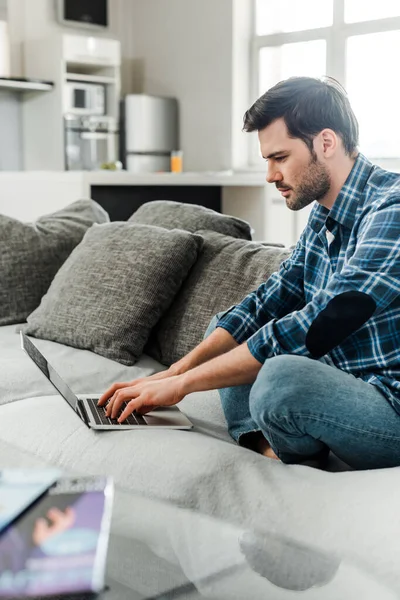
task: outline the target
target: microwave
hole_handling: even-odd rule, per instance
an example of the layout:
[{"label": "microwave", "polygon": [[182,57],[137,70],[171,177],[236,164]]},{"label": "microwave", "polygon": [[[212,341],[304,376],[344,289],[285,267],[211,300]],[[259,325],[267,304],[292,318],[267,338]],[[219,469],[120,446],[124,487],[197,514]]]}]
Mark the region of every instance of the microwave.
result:
[{"label": "microwave", "polygon": [[65,90],[65,94],[64,113],[68,113],[77,115],[90,116],[90,115],[101,116],[105,114],[106,106],[105,95],[106,97],[105,85],[81,82],[70,81],[66,83]]}]

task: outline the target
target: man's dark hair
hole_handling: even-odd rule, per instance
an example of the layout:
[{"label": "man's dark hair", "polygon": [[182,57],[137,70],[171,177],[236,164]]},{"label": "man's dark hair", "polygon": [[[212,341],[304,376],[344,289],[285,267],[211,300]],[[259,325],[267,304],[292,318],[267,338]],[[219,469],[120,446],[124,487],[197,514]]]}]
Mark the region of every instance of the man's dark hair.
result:
[{"label": "man's dark hair", "polygon": [[292,77],[277,84],[259,98],[244,115],[244,125],[243,130],[247,132],[260,131],[277,119],[283,118],[286,124],[290,138],[301,138],[307,145],[313,155],[313,137],[326,128],[330,128],[341,137],[346,154],[351,155],[355,152],[358,144],[359,129],[357,120],[351,107],[346,91],[336,80],[330,77],[325,77],[321,79],[308,77]]}]

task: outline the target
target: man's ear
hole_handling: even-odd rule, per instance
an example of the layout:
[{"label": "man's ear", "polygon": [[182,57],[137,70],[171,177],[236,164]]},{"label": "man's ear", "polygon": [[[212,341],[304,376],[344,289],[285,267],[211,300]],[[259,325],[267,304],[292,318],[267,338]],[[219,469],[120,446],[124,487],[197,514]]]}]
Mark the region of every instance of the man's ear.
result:
[{"label": "man's ear", "polygon": [[332,129],[326,128],[320,132],[321,148],[324,154],[325,158],[329,158],[336,152],[338,145],[339,140],[337,135]]}]

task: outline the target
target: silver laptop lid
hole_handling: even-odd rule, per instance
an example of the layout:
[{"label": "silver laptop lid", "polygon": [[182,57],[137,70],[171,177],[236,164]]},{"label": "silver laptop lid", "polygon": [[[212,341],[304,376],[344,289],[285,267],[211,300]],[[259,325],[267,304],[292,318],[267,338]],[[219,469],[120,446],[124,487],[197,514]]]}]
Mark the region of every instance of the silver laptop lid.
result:
[{"label": "silver laptop lid", "polygon": [[28,337],[22,332],[20,332],[21,340],[21,346],[35,363],[50,382],[67,402],[75,412],[79,414],[78,405],[78,399],[68,386],[56,372],[46,359]]}]

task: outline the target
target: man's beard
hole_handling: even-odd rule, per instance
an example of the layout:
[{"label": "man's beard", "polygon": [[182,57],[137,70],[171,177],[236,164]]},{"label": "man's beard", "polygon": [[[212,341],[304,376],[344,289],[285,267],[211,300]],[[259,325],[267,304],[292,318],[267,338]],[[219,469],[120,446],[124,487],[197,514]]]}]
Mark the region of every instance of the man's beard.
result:
[{"label": "man's beard", "polygon": [[294,211],[298,211],[312,203],[313,201],[322,199],[329,191],[331,186],[331,182],[328,171],[322,163],[318,161],[317,157],[312,156],[302,181],[299,184],[293,191],[292,196],[294,197],[285,199],[288,208]]}]

